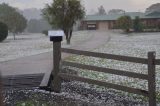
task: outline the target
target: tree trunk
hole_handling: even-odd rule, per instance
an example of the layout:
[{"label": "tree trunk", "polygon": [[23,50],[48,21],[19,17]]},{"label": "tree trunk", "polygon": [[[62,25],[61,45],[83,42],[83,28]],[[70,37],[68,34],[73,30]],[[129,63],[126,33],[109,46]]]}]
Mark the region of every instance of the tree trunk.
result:
[{"label": "tree trunk", "polygon": [[67,43],[67,45],[70,45],[70,39],[68,39],[70,38],[66,39]]},{"label": "tree trunk", "polygon": [[69,39],[71,39],[73,30],[71,29],[69,33]]},{"label": "tree trunk", "polygon": [[71,38],[72,36],[72,32],[73,30],[72,29],[68,31],[68,33],[67,44],[70,45]]},{"label": "tree trunk", "polygon": [[70,45],[71,41],[70,43],[72,35],[72,33],[73,31],[72,28],[68,30],[64,30],[64,31],[66,37],[66,41],[67,45]]},{"label": "tree trunk", "polygon": [[129,33],[130,31],[130,29],[126,29],[126,33]]}]

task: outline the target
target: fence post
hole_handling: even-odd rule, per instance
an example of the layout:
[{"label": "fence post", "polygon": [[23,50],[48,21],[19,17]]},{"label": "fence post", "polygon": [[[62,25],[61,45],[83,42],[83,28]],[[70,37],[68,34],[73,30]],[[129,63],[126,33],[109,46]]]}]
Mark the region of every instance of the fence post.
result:
[{"label": "fence post", "polygon": [[2,95],[2,84],[1,73],[0,75],[0,106],[4,106],[3,99],[4,99]]},{"label": "fence post", "polygon": [[59,93],[61,88],[61,80],[59,76],[58,75],[59,71],[60,73],[60,69],[61,55],[61,42],[53,42],[53,72],[52,70],[53,82],[51,84],[51,91],[53,91]]},{"label": "fence post", "polygon": [[148,84],[149,98],[149,106],[156,106],[156,87],[155,76],[156,78],[155,73],[155,59],[156,53],[154,52],[148,52]]}]

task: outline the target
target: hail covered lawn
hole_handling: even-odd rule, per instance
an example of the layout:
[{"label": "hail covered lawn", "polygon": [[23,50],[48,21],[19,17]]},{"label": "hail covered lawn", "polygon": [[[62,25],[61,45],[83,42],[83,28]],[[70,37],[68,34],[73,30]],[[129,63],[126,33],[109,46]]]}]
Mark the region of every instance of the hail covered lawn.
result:
[{"label": "hail covered lawn", "polygon": [[[110,33],[110,37],[111,37],[110,41],[108,42],[102,47],[95,50],[93,51],[97,52],[113,54],[126,56],[139,57],[147,58],[147,53],[150,51],[155,51],[156,53],[156,58],[159,59],[160,59],[160,33],[144,33],[136,34],[134,33],[126,35],[127,34]],[[139,73],[148,74],[147,67],[147,65],[137,64],[138,63],[123,62],[119,61],[111,60],[82,56],[73,56],[69,58],[68,57],[68,61],[86,64],[100,67],[104,67],[109,68],[122,70],[126,71]],[[133,78],[124,77],[116,75],[100,73],[96,73],[89,70],[82,70],[81,68],[80,75],[89,78],[96,79],[113,83],[127,86],[129,87],[138,88],[142,89],[147,90],[148,85],[147,81]],[[156,68],[156,86],[158,98],[160,98],[160,68],[158,65]],[[125,94],[129,95],[126,93],[125,93]]]},{"label": "hail covered lawn", "polygon": [[[14,59],[22,57],[34,55],[38,54],[52,51],[53,45],[52,47],[52,42],[49,41],[49,37],[42,34],[21,34],[16,36],[16,40],[13,40],[13,36],[11,34],[4,42],[0,43],[0,62]],[[74,32],[73,35],[71,43],[70,47],[71,46],[77,44],[78,44],[87,40],[93,35],[88,32],[89,31],[76,31],[78,32]],[[69,47],[66,44],[65,39],[65,37],[62,43],[62,45],[65,47]]]},{"label": "hail covered lawn", "polygon": [[[107,40],[106,44],[94,50],[93,51],[97,52],[128,56],[139,57],[147,58],[147,53],[150,51],[156,51],[156,58],[160,58],[160,33],[145,33],[135,34],[133,33],[128,35],[124,34],[120,34],[115,32],[107,32],[106,35],[111,37],[109,41]],[[25,35],[21,35],[17,36],[17,40],[13,40],[13,36],[9,36],[3,43],[0,43],[0,62],[27,56],[43,53],[52,51],[52,42],[49,41],[49,38],[41,34],[27,34]],[[133,72],[147,74],[147,65],[137,64],[132,63],[128,62],[122,62],[113,60],[96,58],[91,57],[79,56],[75,56],[75,55],[68,58],[66,59],[69,61],[101,67],[111,68],[116,69]],[[93,72],[89,70],[87,71],[79,69],[78,68],[80,75],[89,78],[96,79],[113,83],[141,89],[147,90],[147,81],[138,79],[136,79],[125,77],[109,74],[99,73]],[[94,32],[86,31],[80,31],[78,32],[74,32],[73,34],[71,46],[79,45],[87,41],[92,37]],[[157,97],[159,101],[160,99],[160,66],[156,66],[156,78]],[[69,85],[66,85],[66,88],[62,86],[64,92],[67,92],[68,87],[73,87]],[[105,89],[98,86],[96,86],[90,85],[92,86],[88,88],[95,88],[95,87],[99,89]],[[69,47],[66,44],[65,39],[62,43],[63,48],[64,47]],[[77,90],[83,86],[81,84],[78,88],[77,86],[74,88]],[[123,92],[120,93],[126,95],[131,95],[130,94]],[[120,100],[121,99],[121,95],[117,98],[116,100]],[[75,85],[78,83],[73,82],[73,85]],[[85,92],[82,94],[86,94],[89,92]],[[128,97],[126,96],[122,96],[122,98]],[[87,88],[89,86],[83,85]],[[87,91],[91,91],[93,90],[89,90]],[[107,98],[111,98],[110,96]],[[74,69],[76,68],[71,67]],[[99,34],[101,34],[100,31]],[[104,94],[104,92],[101,93]],[[117,102],[120,103],[122,102]]]}]

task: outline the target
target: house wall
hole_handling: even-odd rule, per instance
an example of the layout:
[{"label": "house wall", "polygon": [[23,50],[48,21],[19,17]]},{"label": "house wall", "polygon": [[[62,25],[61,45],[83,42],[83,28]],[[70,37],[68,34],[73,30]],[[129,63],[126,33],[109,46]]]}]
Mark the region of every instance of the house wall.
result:
[{"label": "house wall", "polygon": [[[82,24],[82,28],[83,30],[87,30],[89,28],[86,26],[91,25],[95,25],[96,26],[95,30],[105,30],[114,29],[117,25],[117,21],[115,20],[110,21],[112,20],[108,21],[83,21]],[[150,27],[156,27],[159,23],[160,25],[160,19],[141,19],[142,24],[143,22],[144,27],[147,27],[145,28]]]},{"label": "house wall", "polygon": [[142,19],[142,22],[144,26],[149,27],[155,27],[160,23],[160,19]]},{"label": "house wall", "polygon": [[88,26],[95,25],[96,27],[95,31],[96,30],[105,30],[112,29],[116,23],[116,21],[82,21],[81,24],[81,29],[84,30],[88,30]]},{"label": "house wall", "polygon": [[[82,23],[81,28],[83,30],[89,30],[93,29],[97,30],[97,26],[98,28],[97,23],[96,21],[82,21],[81,25]],[[95,26],[95,28],[94,28],[90,26]]]},{"label": "house wall", "polygon": [[109,21],[109,29],[115,29],[113,28],[117,27],[117,21],[115,20],[111,20],[113,21]]}]

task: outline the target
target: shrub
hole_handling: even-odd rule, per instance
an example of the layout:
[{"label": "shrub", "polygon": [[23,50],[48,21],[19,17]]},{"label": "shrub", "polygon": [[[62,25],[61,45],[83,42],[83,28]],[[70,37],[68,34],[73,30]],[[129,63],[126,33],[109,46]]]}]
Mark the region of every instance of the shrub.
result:
[{"label": "shrub", "polygon": [[0,42],[1,42],[7,38],[8,34],[8,29],[7,25],[1,22],[0,23]]},{"label": "shrub", "polygon": [[131,27],[132,27],[132,20],[130,16],[122,16],[118,19],[117,23],[118,22],[119,29],[120,28],[124,30],[124,31],[128,33],[129,32]]},{"label": "shrub", "polygon": [[133,28],[135,32],[142,32],[143,30],[143,24],[141,22],[140,18],[137,16],[136,16],[134,21],[133,24]]},{"label": "shrub", "polygon": [[41,32],[43,33],[43,34],[47,36],[48,35],[48,31],[46,30],[45,30]]}]

